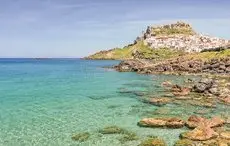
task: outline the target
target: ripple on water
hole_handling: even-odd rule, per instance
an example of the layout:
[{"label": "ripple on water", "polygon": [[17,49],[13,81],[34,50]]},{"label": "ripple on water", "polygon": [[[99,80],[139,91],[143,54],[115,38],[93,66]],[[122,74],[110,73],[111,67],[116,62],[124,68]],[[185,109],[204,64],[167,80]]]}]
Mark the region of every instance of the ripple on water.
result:
[{"label": "ripple on water", "polygon": [[[71,146],[75,145],[86,146],[108,146],[121,145],[130,146],[137,145],[144,139],[150,135],[158,136],[162,138],[171,146],[175,141],[179,139],[179,134],[187,130],[186,128],[182,129],[141,128],[136,125],[143,117],[176,116],[187,118],[190,114],[208,114],[209,116],[221,114],[225,116],[229,116],[229,107],[222,105],[218,105],[215,109],[211,110],[201,107],[198,108],[192,105],[174,104],[168,104],[161,107],[143,103],[139,99],[140,97],[151,96],[160,96],[165,94],[161,84],[164,80],[170,80],[176,83],[183,83],[185,77],[156,75],[156,76],[139,75],[134,73],[120,73],[113,71],[107,71],[99,67],[112,65],[118,63],[115,61],[95,61],[73,60],[44,60],[38,61],[31,60],[21,63],[8,63],[0,73],[0,104],[0,145],[5,146],[42,146],[46,145],[53,146]],[[118,140],[122,138],[122,134],[108,135],[102,135],[97,131],[106,126],[110,126],[115,125],[136,133],[139,139],[122,143]],[[90,132],[90,137],[84,142],[73,141],[71,138],[74,133]],[[119,92],[123,89],[129,93]]]}]

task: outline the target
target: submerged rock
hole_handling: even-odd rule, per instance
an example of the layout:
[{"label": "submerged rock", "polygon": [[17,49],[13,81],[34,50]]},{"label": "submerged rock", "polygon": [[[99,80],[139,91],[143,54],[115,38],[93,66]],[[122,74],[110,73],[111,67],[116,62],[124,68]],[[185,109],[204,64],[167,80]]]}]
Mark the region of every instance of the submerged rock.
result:
[{"label": "submerged rock", "polygon": [[165,81],[163,82],[162,82],[161,86],[168,88],[166,87],[172,87],[174,85],[169,81]]},{"label": "submerged rock", "polygon": [[178,140],[174,145],[175,146],[193,146],[193,141],[186,139],[180,139],[182,140]]},{"label": "submerged rock", "polygon": [[188,100],[193,98],[189,96],[188,96],[176,96],[175,99],[180,100]]},{"label": "submerged rock", "polygon": [[161,106],[169,103],[173,101],[172,100],[171,98],[163,97],[157,97],[155,98],[150,98],[148,101],[148,103],[159,106]]},{"label": "submerged rock", "polygon": [[191,89],[186,87],[182,87],[178,85],[173,85],[171,89],[171,93],[172,91],[173,95],[178,96],[185,96],[189,94],[191,90]]},{"label": "submerged rock", "polygon": [[129,141],[134,141],[139,139],[137,135],[135,134],[137,133],[129,132],[127,130],[127,133],[126,131],[122,137],[118,139],[121,143],[125,143]]},{"label": "submerged rock", "polygon": [[104,134],[120,134],[125,133],[125,130],[119,127],[115,126],[109,126],[104,128],[100,130],[99,129],[99,133]]},{"label": "submerged rock", "polygon": [[162,107],[159,108],[152,113],[155,115],[157,114],[158,115],[166,115],[170,113],[170,109]]},{"label": "submerged rock", "polygon": [[174,95],[177,96],[185,96],[189,94],[191,90],[188,88],[182,88],[181,91],[177,92],[173,92]]},{"label": "submerged rock", "polygon": [[160,127],[175,128],[179,128],[183,127],[185,123],[184,122],[184,121],[178,118],[146,118],[144,119],[139,122],[138,123],[139,126],[144,127]]},{"label": "submerged rock", "polygon": [[142,143],[137,146],[166,146],[166,143],[164,142],[165,141],[159,138],[150,138],[148,139],[147,139],[141,142]]},{"label": "submerged rock", "polygon": [[216,108],[216,103],[211,101],[204,101],[206,100],[202,101],[202,97],[200,100],[196,99],[197,100],[192,100],[188,101],[188,104],[190,104],[194,106],[204,107],[209,108]]},{"label": "submerged rock", "polygon": [[90,133],[86,132],[82,133],[80,133],[76,134],[71,137],[72,139],[72,140],[76,141],[83,142],[87,140],[88,140],[89,136],[90,138]]}]

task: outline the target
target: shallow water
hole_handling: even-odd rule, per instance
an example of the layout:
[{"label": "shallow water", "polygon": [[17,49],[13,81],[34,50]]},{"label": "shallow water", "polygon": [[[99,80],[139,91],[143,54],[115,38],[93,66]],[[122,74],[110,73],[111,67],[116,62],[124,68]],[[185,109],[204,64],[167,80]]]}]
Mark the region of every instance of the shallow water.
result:
[{"label": "shallow water", "polygon": [[[133,73],[121,73],[108,69],[101,68],[104,66],[110,66],[118,63],[118,61],[90,61],[75,59],[49,59],[45,60],[23,59],[0,59],[0,145],[5,146],[42,146],[46,145],[53,146],[72,146],[76,145],[83,146],[110,146],[119,145],[130,146],[137,145],[149,135],[159,136],[166,140],[169,146],[171,146],[179,138],[179,134],[188,129],[161,129],[141,128],[137,126],[137,122],[142,118],[146,117],[165,116],[177,116],[185,118],[197,111],[204,109],[209,111],[205,116],[220,115],[228,115],[229,107],[220,104],[215,110],[187,105],[182,105],[170,104],[160,107],[142,103],[140,99],[141,96],[160,96],[165,94],[163,88],[159,85],[166,80],[173,80],[177,83],[182,83],[184,79],[189,77],[183,77],[160,75],[140,75]],[[134,132],[138,135],[139,140],[123,143],[118,140],[122,135],[102,135],[98,133],[98,130],[106,126],[110,126],[115,125]],[[87,141],[81,143],[71,140],[71,135],[83,132],[90,132],[91,136]]]}]

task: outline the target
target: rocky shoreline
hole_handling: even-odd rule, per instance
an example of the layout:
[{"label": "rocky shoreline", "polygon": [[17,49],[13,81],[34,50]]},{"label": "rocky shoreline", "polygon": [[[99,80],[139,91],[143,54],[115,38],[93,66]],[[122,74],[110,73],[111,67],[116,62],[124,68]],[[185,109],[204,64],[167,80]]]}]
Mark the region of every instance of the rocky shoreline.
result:
[{"label": "rocky shoreline", "polygon": [[225,57],[221,58],[215,58],[217,57],[208,60],[204,60],[201,58],[191,58],[182,56],[177,58],[171,59],[166,60],[158,62],[152,62],[144,60],[136,59],[122,61],[119,65],[113,67],[118,71],[121,72],[134,72],[146,74],[155,74],[159,73],[163,74],[167,73],[176,74],[184,73],[185,74],[197,74],[202,73],[213,74],[230,75],[230,56],[226,55]]},{"label": "rocky shoreline", "polygon": [[[138,94],[138,98],[141,102],[152,105],[161,107],[169,104],[182,105],[191,105],[195,107],[203,109],[192,115],[186,115],[189,117],[176,117],[172,116],[162,117],[147,117],[142,119],[136,124],[140,127],[151,128],[166,128],[170,129],[187,128],[187,132],[181,134],[174,146],[230,146],[230,118],[226,110],[226,116],[220,115],[209,117],[205,116],[206,112],[205,109],[212,109],[215,113],[215,109],[219,106],[230,106],[230,52],[229,41],[221,39],[200,35],[195,32],[189,24],[177,22],[179,23],[154,27],[149,27],[143,35],[139,37],[128,48],[118,51],[127,51],[125,56],[120,63],[112,68],[120,72],[134,72],[142,74],[162,74],[185,75],[199,75],[200,80],[196,81],[192,79],[188,80],[186,86],[174,84],[169,81],[164,81],[161,85],[165,90],[165,96],[156,97],[139,93],[134,94]],[[166,146],[166,143],[160,137],[150,137],[142,142],[139,146]],[[103,51],[96,54],[96,59],[112,59],[117,50],[115,49],[107,51]],[[131,135],[130,140],[135,140],[136,136]],[[159,50],[163,47],[170,48],[168,49]],[[177,50],[190,53],[185,53],[177,52]],[[95,56],[87,58],[88,59],[94,59]],[[143,47],[143,42],[147,47],[148,48]],[[171,48],[176,52],[171,52]],[[127,52],[131,52],[132,53],[127,55]],[[115,59],[120,58],[117,55]],[[170,94],[166,96],[166,92]],[[124,91],[120,93],[127,93]],[[102,58],[99,57],[103,54]]]},{"label": "rocky shoreline", "polygon": [[[184,87],[179,85],[175,85],[168,81],[163,82],[162,85],[166,90],[170,91],[173,96],[173,98],[169,96],[155,97],[151,97],[140,99],[142,102],[158,106],[164,106],[168,104],[182,104],[184,105],[189,104],[194,106],[215,109],[219,103],[230,107],[230,57],[218,58],[214,58],[205,61],[201,59],[193,60],[186,60],[186,58],[180,57],[180,58],[159,62],[153,65],[145,60],[129,60],[123,61],[118,65],[114,67],[117,71],[124,72],[134,72],[148,74],[174,74],[178,75],[185,74],[202,75],[200,80],[194,82],[191,78],[189,86]],[[181,119],[181,117],[168,117],[164,118],[160,117],[151,118],[145,118],[136,124],[139,126],[149,128],[165,128],[174,129],[186,127],[191,130],[181,134],[178,141],[173,146],[230,146],[230,134],[229,123],[230,117],[224,117],[221,115],[209,118],[195,115],[191,115],[187,120]],[[149,146],[156,146],[155,140],[151,139],[149,142]],[[167,146],[161,138],[160,140],[162,146]],[[200,111],[200,113],[205,113],[205,111]]]},{"label": "rocky shoreline", "polygon": [[[226,117],[222,118],[219,116],[212,117],[208,119],[204,117],[195,115],[191,115],[187,120],[181,119],[181,117],[174,117],[160,118],[162,117],[154,118],[145,118],[141,120],[137,123],[141,127],[156,128],[167,128],[174,129],[186,127],[191,130],[180,134],[180,140],[177,141],[174,146],[226,146],[230,145],[230,133],[229,128],[225,128],[225,126],[230,124],[230,117]],[[149,104],[153,104],[159,106],[171,103],[175,103],[184,104],[188,103],[193,104],[197,106],[202,106],[211,108],[215,108],[217,103],[222,104],[230,105],[230,80],[222,80],[210,78],[203,78],[198,81],[193,83],[188,87],[182,87],[178,85],[175,85],[167,81],[162,83],[162,87],[163,86],[171,91],[175,98],[167,97],[157,97],[145,99],[145,103],[147,99]],[[150,145],[151,146],[155,146],[154,144]],[[198,102],[200,104],[194,104]],[[166,146],[165,144],[162,146]]]},{"label": "rocky shoreline", "polygon": [[[157,128],[168,129],[171,131],[178,129],[184,129],[185,131],[180,133],[177,140],[174,144],[174,146],[230,146],[230,118],[227,110],[224,115],[220,114],[220,115],[215,114],[211,116],[207,114],[211,109],[214,113],[218,106],[230,106],[230,78],[222,77],[202,77],[199,79],[195,79],[191,78],[187,79],[184,83],[179,85],[174,83],[170,81],[164,81],[160,86],[165,89],[164,95],[160,96],[151,95],[145,94],[140,94],[134,93],[140,101],[151,106],[155,106],[159,107],[158,111],[151,116],[145,116],[139,119],[139,122],[137,122],[137,126],[141,128]],[[140,140],[136,133],[129,130],[124,129],[115,125],[104,127],[96,132],[104,135],[120,134],[121,138],[117,139],[123,144],[130,141],[135,141]],[[200,110],[195,111],[191,114],[186,115],[186,117],[182,116],[173,116],[169,114],[164,114],[165,111],[160,111],[161,108],[169,105],[183,105],[184,109],[190,105],[195,107]],[[160,137],[158,137],[157,133],[152,133],[156,136],[150,136],[140,142],[137,146],[167,146],[167,142]],[[90,133],[84,132],[86,133],[79,133],[72,136],[72,139],[76,141],[83,142],[87,140],[90,136]],[[129,91],[122,91],[121,94],[125,94]]]}]

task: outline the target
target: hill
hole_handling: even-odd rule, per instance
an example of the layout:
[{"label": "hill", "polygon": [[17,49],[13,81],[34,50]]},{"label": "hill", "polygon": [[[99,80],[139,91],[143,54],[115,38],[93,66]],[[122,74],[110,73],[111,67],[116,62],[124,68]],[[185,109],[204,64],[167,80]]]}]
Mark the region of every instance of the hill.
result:
[{"label": "hill", "polygon": [[155,59],[160,60],[178,56],[182,55],[188,52],[190,53],[214,50],[220,50],[228,45],[230,41],[223,39],[200,34],[200,33],[195,32],[191,25],[183,22],[175,22],[177,23],[163,25],[159,26],[148,26],[145,32],[139,36],[134,41],[134,43],[129,45],[122,48],[117,48],[109,50],[99,52],[89,56],[85,59],[113,59],[118,60],[139,59]]}]

